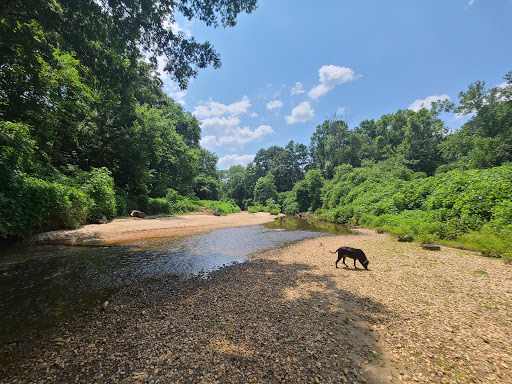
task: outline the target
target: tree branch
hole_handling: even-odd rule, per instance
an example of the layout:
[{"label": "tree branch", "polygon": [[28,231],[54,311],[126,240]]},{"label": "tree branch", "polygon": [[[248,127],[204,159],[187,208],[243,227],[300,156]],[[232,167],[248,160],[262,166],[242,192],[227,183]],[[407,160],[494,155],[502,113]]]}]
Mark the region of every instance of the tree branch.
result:
[{"label": "tree branch", "polygon": [[19,0],[11,0],[3,7],[2,8],[0,12],[0,22],[6,17],[19,2]]}]

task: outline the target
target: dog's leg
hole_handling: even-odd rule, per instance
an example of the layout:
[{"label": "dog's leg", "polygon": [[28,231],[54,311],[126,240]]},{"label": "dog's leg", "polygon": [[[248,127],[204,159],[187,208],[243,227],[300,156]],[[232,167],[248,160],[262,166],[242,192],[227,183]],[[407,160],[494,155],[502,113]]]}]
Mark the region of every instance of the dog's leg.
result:
[{"label": "dog's leg", "polygon": [[343,254],[343,263],[348,269],[349,267],[346,263],[345,261],[346,257],[346,256],[347,255]]},{"label": "dog's leg", "polygon": [[342,257],[340,253],[338,253],[338,257],[336,262],[335,264],[336,268],[340,268],[338,266],[338,262],[340,261],[341,257]]},{"label": "dog's leg", "polygon": [[358,269],[356,265],[356,260],[354,257],[354,269]]}]

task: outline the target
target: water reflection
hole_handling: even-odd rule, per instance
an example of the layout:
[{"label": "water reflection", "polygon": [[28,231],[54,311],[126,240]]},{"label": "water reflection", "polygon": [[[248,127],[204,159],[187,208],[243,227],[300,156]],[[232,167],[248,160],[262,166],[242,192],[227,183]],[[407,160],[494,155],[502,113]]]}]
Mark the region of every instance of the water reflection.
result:
[{"label": "water reflection", "polygon": [[26,330],[43,329],[72,314],[99,304],[119,288],[149,280],[163,278],[176,281],[193,276],[203,275],[226,265],[248,261],[252,254],[280,246],[287,243],[330,233],[344,233],[341,226],[331,225],[311,221],[283,218],[267,225],[222,229],[198,235],[144,240],[112,247],[68,247],[46,246],[26,247],[0,254],[0,325],[2,329],[0,336],[0,347],[8,341],[21,336]]},{"label": "water reflection", "polygon": [[283,216],[270,223],[265,224],[265,228],[272,228],[284,230],[297,231],[319,232],[340,235],[349,234],[354,233],[346,226],[339,224],[316,220],[317,219],[304,219],[293,216]]}]

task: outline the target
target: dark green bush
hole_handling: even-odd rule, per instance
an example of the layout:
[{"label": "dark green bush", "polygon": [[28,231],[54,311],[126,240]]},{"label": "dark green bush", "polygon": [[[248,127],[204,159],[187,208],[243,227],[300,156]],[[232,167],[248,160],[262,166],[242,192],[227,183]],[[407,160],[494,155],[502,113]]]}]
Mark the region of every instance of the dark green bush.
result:
[{"label": "dark green bush", "polygon": [[167,215],[171,214],[171,205],[167,199],[163,198],[149,198],[148,203],[148,212],[146,213],[153,215]]},{"label": "dark green bush", "polygon": [[85,172],[80,175],[79,182],[82,184],[80,189],[94,201],[93,205],[88,213],[88,219],[92,220],[103,216],[104,215],[110,219],[116,216],[116,201],[114,189],[114,181],[109,170],[106,168],[94,168],[89,172]]},{"label": "dark green bush", "polygon": [[95,202],[78,188],[65,185],[54,182],[50,182],[26,176],[17,180],[16,187],[11,190],[12,195],[0,194],[0,214],[3,218],[0,222],[0,236],[4,238],[22,238],[37,232],[65,228],[75,228],[86,221],[87,216]]}]

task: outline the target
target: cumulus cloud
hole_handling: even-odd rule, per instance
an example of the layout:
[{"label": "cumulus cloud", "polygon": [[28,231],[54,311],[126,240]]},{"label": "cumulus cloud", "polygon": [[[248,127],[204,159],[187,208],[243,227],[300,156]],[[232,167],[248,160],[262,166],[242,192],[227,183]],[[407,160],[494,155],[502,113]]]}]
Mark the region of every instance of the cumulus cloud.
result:
[{"label": "cumulus cloud", "polygon": [[212,117],[217,117],[225,115],[229,115],[234,116],[243,114],[248,113],[248,110],[251,105],[250,100],[247,96],[244,96],[241,101],[238,101],[228,105],[213,101],[211,98],[207,101],[198,106],[196,106],[193,113],[198,119],[202,119]]},{"label": "cumulus cloud", "polygon": [[300,94],[305,93],[305,90],[303,88],[303,84],[300,82],[296,82],[294,87],[291,88],[291,96]]},{"label": "cumulus cloud", "polygon": [[312,89],[310,91],[308,94],[310,98],[317,99],[322,96],[328,93],[338,85],[355,80],[361,76],[356,76],[353,70],[349,68],[345,67],[341,67],[333,65],[323,65],[319,70],[319,84]]},{"label": "cumulus cloud", "polygon": [[205,149],[213,150],[217,147],[220,147],[226,150],[234,152],[243,148],[247,143],[255,141],[259,142],[266,136],[274,133],[272,127],[266,125],[262,125],[252,131],[249,127],[236,127],[228,130],[221,136],[205,136],[200,143]]},{"label": "cumulus cloud", "polygon": [[303,102],[291,110],[291,115],[285,117],[287,123],[290,124],[305,122],[312,119],[314,116],[314,111],[311,107],[310,102]]},{"label": "cumulus cloud", "polygon": [[273,129],[267,125],[262,125],[255,129],[251,129],[248,127],[241,127],[241,115],[246,114],[252,117],[257,117],[258,115],[249,111],[251,105],[250,100],[246,95],[241,100],[228,105],[213,101],[211,98],[206,102],[202,103],[196,107],[193,113],[200,121],[202,130],[205,135],[200,142],[203,147],[212,151],[219,147],[225,150],[234,152],[240,150],[249,142],[260,141],[267,135],[274,133]]},{"label": "cumulus cloud", "polygon": [[279,108],[283,107],[283,103],[279,100],[273,100],[275,101],[271,101],[266,104],[266,108],[269,110],[279,109]]},{"label": "cumulus cloud", "polygon": [[443,94],[441,95],[435,95],[429,96],[424,99],[419,99],[414,101],[408,108],[409,109],[413,111],[418,112],[421,108],[431,109],[432,105],[433,102],[438,101],[446,100],[450,100],[450,98],[447,94]]},{"label": "cumulus cloud", "polygon": [[345,107],[339,107],[338,109],[337,107],[336,115],[340,116],[344,114],[345,112]]},{"label": "cumulus cloud", "polygon": [[233,117],[214,117],[201,120],[201,127],[202,131],[212,134],[219,135],[225,134],[236,127],[240,125],[240,119],[235,116]]},{"label": "cumulus cloud", "polygon": [[217,164],[220,169],[226,169],[233,165],[239,165],[246,166],[249,162],[254,160],[255,156],[256,155],[244,155],[235,154],[231,155],[227,155],[219,159]]},{"label": "cumulus cloud", "polygon": [[200,146],[208,150],[213,151],[218,145],[217,140],[215,136],[204,136],[200,141]]}]

